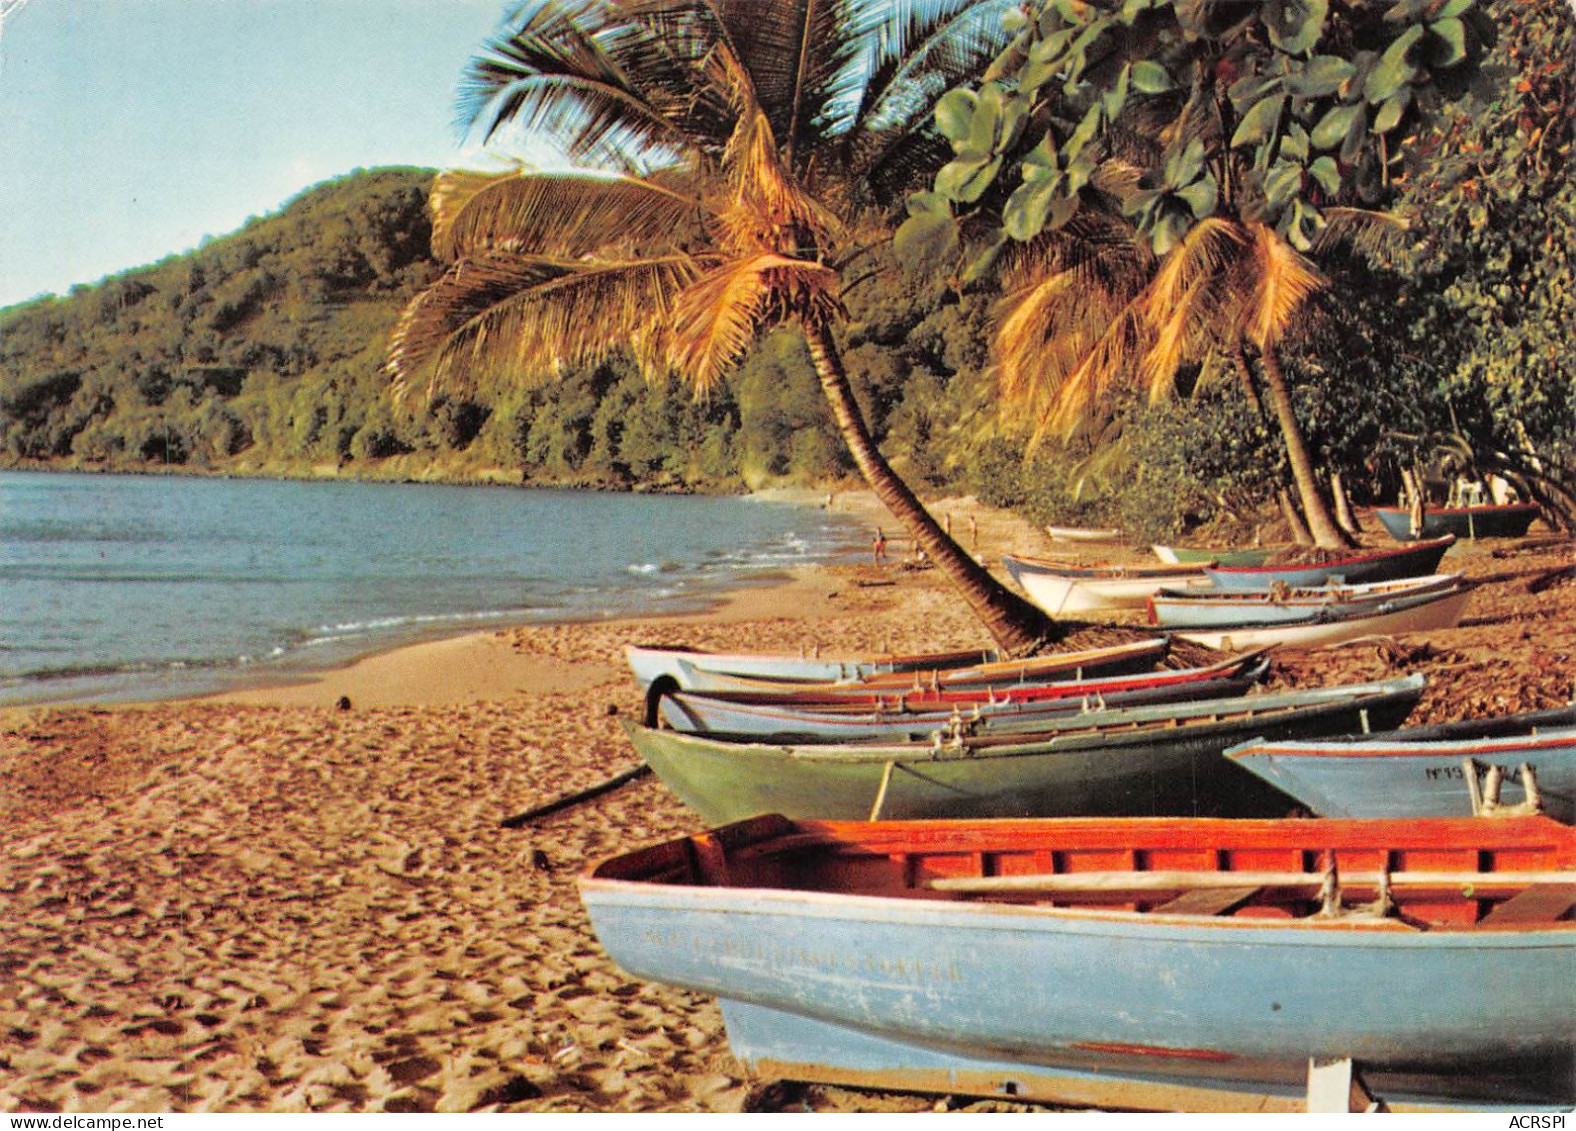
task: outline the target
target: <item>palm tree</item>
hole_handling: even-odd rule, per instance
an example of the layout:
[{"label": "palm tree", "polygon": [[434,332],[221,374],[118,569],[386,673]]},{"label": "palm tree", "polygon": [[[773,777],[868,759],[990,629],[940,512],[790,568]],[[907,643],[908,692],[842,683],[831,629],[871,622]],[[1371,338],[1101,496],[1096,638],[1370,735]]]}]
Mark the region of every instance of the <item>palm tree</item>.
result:
[{"label": "palm tree", "polygon": [[518,382],[629,349],[653,376],[677,373],[705,396],[763,331],[786,324],[801,332],[835,420],[865,481],[1006,648],[1028,649],[1052,636],[1044,615],[1003,586],[946,534],[882,456],[856,403],[832,331],[840,316],[839,271],[862,248],[887,237],[884,209],[933,168],[942,145],[929,126],[935,100],[961,78],[982,68],[1005,41],[1001,16],[1016,3],[1002,0],[535,0],[517,14],[513,32],[494,41],[472,62],[460,96],[460,120],[494,143],[537,130],[560,140],[582,171],[441,174],[432,194],[434,251],[449,267],[403,314],[391,346],[389,366],[401,389],[424,376],[429,397],[475,382]]},{"label": "palm tree", "polygon": [[[1003,299],[994,346],[1001,389],[1008,406],[1030,406],[1040,423],[1037,438],[1048,432],[1070,433],[1099,409],[1115,383],[1133,381],[1155,402],[1172,394],[1183,362],[1201,362],[1205,372],[1236,372],[1255,411],[1262,411],[1250,354],[1256,354],[1310,534],[1321,548],[1350,547],[1354,542],[1332,517],[1296,414],[1279,353],[1280,341],[1297,328],[1310,298],[1327,284],[1324,276],[1279,233],[1238,206],[1231,189],[1244,181],[1231,150],[1216,144],[1214,211],[1196,222],[1162,254],[1155,254],[1153,241],[1121,214],[1137,211],[1145,197],[1132,168],[1118,161],[1097,173],[1088,204],[1062,229],[1046,233],[1008,253]],[[1331,207],[1313,246],[1318,251],[1344,240],[1378,246],[1400,223],[1392,216],[1360,209]],[[1203,165],[1205,142],[1195,139],[1185,151],[1187,164]],[[1200,170],[1184,168],[1170,173],[1185,185],[1198,178]],[[1190,124],[1182,118],[1172,132]]]}]

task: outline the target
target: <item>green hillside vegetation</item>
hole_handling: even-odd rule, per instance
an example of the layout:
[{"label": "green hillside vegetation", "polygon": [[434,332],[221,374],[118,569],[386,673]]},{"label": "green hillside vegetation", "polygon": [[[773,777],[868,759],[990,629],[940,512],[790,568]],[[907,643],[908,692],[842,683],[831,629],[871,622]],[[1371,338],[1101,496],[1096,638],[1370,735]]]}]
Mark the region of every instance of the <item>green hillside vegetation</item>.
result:
[{"label": "green hillside vegetation", "polygon": [[[801,345],[785,334],[767,339],[720,391],[700,402],[678,384],[649,384],[630,362],[617,360],[502,395],[497,401],[394,405],[383,364],[396,315],[435,274],[426,206],[431,170],[384,169],[357,173],[310,189],[278,211],[185,255],[0,312],[0,461],[6,465],[97,470],[501,481],[559,485],[729,490],[780,482],[815,483],[840,480],[852,471]],[[958,343],[978,342],[984,298],[965,302],[914,287],[890,263],[851,290],[850,364],[860,395],[902,466],[924,482],[943,478],[954,463],[946,443],[960,414],[946,392],[959,372],[976,381],[983,352]]]},{"label": "green hillside vegetation", "polygon": [[[770,334],[706,401],[675,384],[649,385],[632,361],[618,359],[483,399],[394,405],[383,366],[398,311],[436,276],[426,207],[430,170],[390,169],[357,173],[309,190],[285,207],[189,254],[0,312],[0,466],[497,481],[543,484],[729,491],[774,483],[833,483],[855,476],[799,337]],[[1576,184],[1570,162],[1576,115],[1576,21],[1560,0],[1494,4],[1502,95],[1487,112],[1447,109],[1421,138],[1400,190],[1413,226],[1405,254],[1377,264],[1356,251],[1321,264],[1334,280],[1283,357],[1316,466],[1339,474],[1354,503],[1394,500],[1401,470],[1418,467],[1441,482],[1457,471],[1508,471],[1556,514],[1572,512],[1576,477]],[[1043,521],[1121,525],[1138,537],[1170,538],[1213,523],[1244,533],[1276,512],[1276,489],[1289,481],[1281,442],[1229,375],[1184,368],[1177,401],[1151,406],[1139,396],[1110,403],[1099,427],[1031,449],[1027,427],[1001,421],[988,355],[993,291],[911,278],[881,249],[858,260],[843,279],[848,318],[836,331],[853,385],[885,454],[916,487],[972,492]]]}]

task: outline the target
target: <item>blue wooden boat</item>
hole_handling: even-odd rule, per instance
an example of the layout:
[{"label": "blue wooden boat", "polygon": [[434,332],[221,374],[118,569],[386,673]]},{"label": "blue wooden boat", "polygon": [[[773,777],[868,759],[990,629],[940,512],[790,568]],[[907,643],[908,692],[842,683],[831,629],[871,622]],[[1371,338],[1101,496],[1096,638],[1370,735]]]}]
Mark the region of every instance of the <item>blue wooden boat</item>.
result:
[{"label": "blue wooden boat", "polygon": [[821,657],[817,651],[805,654],[721,653],[677,646],[655,645],[626,645],[625,659],[642,691],[665,677],[676,686],[685,686],[683,664],[693,670],[796,682],[832,682],[856,680],[883,673],[942,670],[972,666],[1002,658],[995,650],[979,649],[863,657]]},{"label": "blue wooden boat", "polygon": [[1535,504],[1505,504],[1424,509],[1421,530],[1412,530],[1412,515],[1409,508],[1375,508],[1373,512],[1390,536],[1399,541],[1415,541],[1450,534],[1458,538],[1509,537],[1523,537],[1540,512]]},{"label": "blue wooden boat", "polygon": [[1362,552],[1309,565],[1205,566],[1204,572],[1213,584],[1221,589],[1266,588],[1279,584],[1294,588],[1322,585],[1331,582],[1351,584],[1392,580],[1434,574],[1448,549],[1456,540],[1452,534],[1440,538],[1399,548]]},{"label": "blue wooden boat", "polygon": [[1396,599],[1435,594],[1459,587],[1463,575],[1456,573],[1352,585],[1330,584],[1299,588],[1281,587],[1261,589],[1161,589],[1148,601],[1149,622],[1167,629],[1226,627],[1274,624],[1365,615]]},{"label": "blue wooden boat", "polygon": [[875,1087],[1169,1110],[1301,1110],[1309,1058],[1349,1058],[1391,1110],[1569,1105],[1576,1036],[1576,829],[1545,818],[1380,821],[1175,819],[875,822],[796,822],[772,815],[627,853],[599,864],[581,878],[580,893],[602,947],[632,976],[719,997],[734,1055],[757,1074]]},{"label": "blue wooden boat", "polygon": [[956,727],[979,733],[1009,721],[1019,724],[1085,712],[1190,699],[1219,698],[1243,694],[1266,675],[1270,661],[1260,653],[1250,653],[1206,667],[1058,683],[967,698],[942,699],[943,692],[895,696],[873,709],[861,701],[851,708],[834,703],[807,704],[765,701],[750,697],[675,692],[662,696],[657,707],[662,721],[676,731],[807,741],[853,741],[877,738],[903,739]]},{"label": "blue wooden boat", "polygon": [[1398,726],[1419,699],[1425,680],[1417,674],[1393,680],[1273,694],[1259,694],[1093,712],[1027,723],[1022,731],[1012,720],[997,721],[988,734],[919,735],[919,741],[803,742],[750,741],[742,737],[688,734],[624,723],[637,752],[674,793],[709,822],[722,823],[772,811],[807,819],[1046,816],[1078,814],[1129,815],[1265,815],[1286,813],[1291,801],[1220,756],[1223,750],[1255,735],[1311,737]]},{"label": "blue wooden boat", "polygon": [[1492,773],[1501,783],[1496,802],[1510,808],[1528,805],[1524,769],[1528,767],[1544,813],[1567,822],[1576,822],[1576,707],[1433,727],[1320,741],[1254,741],[1226,750],[1226,757],[1293,797],[1317,815],[1335,817],[1413,817],[1469,815],[1484,808],[1484,791]]}]

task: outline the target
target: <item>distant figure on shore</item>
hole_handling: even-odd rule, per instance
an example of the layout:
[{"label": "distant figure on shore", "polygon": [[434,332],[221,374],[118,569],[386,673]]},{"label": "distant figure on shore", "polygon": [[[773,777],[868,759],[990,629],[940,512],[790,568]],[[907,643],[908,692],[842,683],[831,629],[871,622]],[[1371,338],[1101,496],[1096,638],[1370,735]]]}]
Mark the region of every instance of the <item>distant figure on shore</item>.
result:
[{"label": "distant figure on shore", "polygon": [[883,530],[878,527],[873,540],[873,559],[877,564],[886,560],[886,541]]},{"label": "distant figure on shore", "polygon": [[834,508],[835,496],[835,492],[829,491],[823,508],[829,511]]},{"label": "distant figure on shore", "polygon": [[979,535],[977,519],[971,512],[969,518],[969,522],[972,548],[977,550],[979,545]]}]

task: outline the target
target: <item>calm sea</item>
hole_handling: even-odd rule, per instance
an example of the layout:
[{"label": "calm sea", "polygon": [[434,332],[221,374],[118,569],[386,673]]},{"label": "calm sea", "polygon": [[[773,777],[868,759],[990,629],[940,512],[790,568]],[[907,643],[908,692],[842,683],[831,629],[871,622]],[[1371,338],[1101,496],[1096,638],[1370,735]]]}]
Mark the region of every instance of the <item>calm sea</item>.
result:
[{"label": "calm sea", "polygon": [[0,472],[0,703],[146,699],[198,693],[307,668],[328,666],[394,645],[510,623],[581,620],[702,607],[724,591],[769,580],[787,566],[835,558],[863,539],[862,531],[819,509],[746,498],[709,498],[431,485],[269,481]]}]

